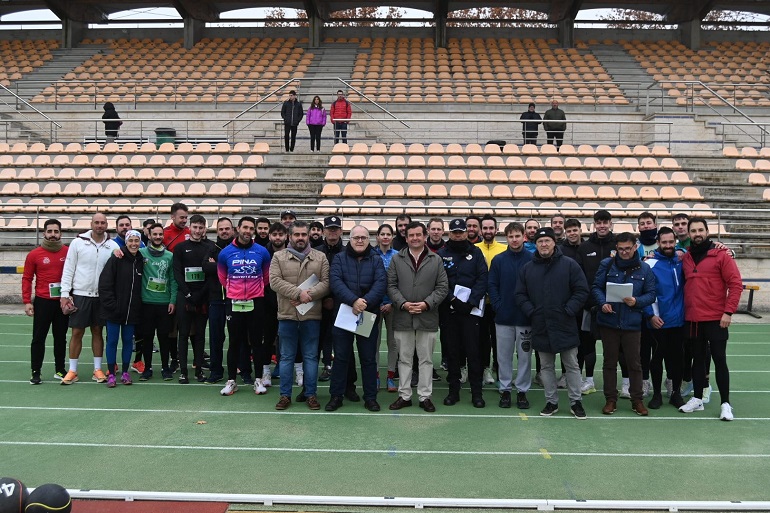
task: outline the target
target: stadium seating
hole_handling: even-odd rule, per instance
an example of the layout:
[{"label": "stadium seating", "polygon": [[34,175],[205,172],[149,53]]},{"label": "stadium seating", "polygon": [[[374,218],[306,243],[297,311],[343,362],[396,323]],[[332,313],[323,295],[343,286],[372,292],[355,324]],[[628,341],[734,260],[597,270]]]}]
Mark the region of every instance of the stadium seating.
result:
[{"label": "stadium seating", "polygon": [[7,87],[14,81],[21,80],[27,74],[42,66],[54,58],[50,51],[59,47],[59,42],[55,40],[5,40],[0,40],[0,83]]}]

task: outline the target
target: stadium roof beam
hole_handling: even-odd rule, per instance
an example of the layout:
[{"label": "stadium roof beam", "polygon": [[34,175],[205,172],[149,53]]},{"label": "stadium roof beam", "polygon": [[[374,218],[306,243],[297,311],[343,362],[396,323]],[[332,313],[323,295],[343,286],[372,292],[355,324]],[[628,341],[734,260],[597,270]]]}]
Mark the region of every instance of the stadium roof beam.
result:
[{"label": "stadium roof beam", "polygon": [[203,2],[192,0],[173,0],[172,3],[174,7],[179,13],[182,18],[191,18],[199,21],[208,22],[215,22],[219,21],[220,13],[214,9],[211,3]]},{"label": "stadium roof beam", "polygon": [[108,20],[108,14],[97,4],[75,2],[64,0],[45,0],[46,6],[58,17],[62,20],[68,20],[86,23],[101,23]]}]

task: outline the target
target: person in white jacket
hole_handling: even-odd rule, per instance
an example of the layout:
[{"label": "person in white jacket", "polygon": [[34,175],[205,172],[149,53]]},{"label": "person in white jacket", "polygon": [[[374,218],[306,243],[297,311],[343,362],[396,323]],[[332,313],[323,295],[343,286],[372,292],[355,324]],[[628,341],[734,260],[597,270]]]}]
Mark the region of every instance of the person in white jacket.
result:
[{"label": "person in white jacket", "polygon": [[92,347],[94,358],[94,370],[92,379],[99,383],[106,382],[106,377],[101,368],[104,346],[102,330],[103,323],[98,294],[99,277],[106,262],[119,246],[107,233],[107,220],[105,214],[97,213],[92,217],[90,230],[78,235],[71,244],[64,264],[61,287],[61,307],[64,312],[69,314],[69,326],[72,331],[69,350],[70,368],[60,384],[70,385],[78,381],[78,361],[82,348],[82,341],[86,327],[90,328],[92,339]]}]

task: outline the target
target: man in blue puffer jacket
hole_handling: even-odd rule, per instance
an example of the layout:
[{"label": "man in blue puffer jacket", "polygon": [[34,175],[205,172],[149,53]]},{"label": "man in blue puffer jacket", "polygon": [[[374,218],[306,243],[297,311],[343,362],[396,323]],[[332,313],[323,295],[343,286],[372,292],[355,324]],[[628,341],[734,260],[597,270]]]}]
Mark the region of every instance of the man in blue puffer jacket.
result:
[{"label": "man in blue puffer jacket", "polygon": [[[606,258],[601,262],[592,287],[592,295],[595,302],[601,309],[597,316],[597,320],[602,337],[604,357],[603,372],[605,403],[602,413],[611,415],[616,409],[618,396],[617,385],[617,367],[620,348],[622,347],[629,371],[632,410],[639,415],[647,415],[648,411],[643,402],[640,348],[641,330],[644,308],[652,304],[656,297],[655,276],[649,266],[640,260],[636,247],[636,237],[627,231],[616,236],[617,252],[614,257]],[[632,291],[619,302],[608,302],[606,292],[608,283],[633,284]]]},{"label": "man in blue puffer jacket", "polygon": [[[365,311],[380,314],[380,305],[387,291],[387,275],[380,256],[374,253],[369,242],[369,232],[365,227],[357,225],[350,231],[350,241],[346,248],[334,256],[330,269],[330,285],[335,305],[335,319],[341,303],[350,306],[356,315]],[[377,372],[376,355],[379,345],[378,341],[379,331],[373,328],[369,336],[358,335],[334,326],[332,330],[332,335],[335,359],[331,375],[330,392],[331,398],[324,410],[333,412],[342,406],[348,380],[348,365],[354,365],[353,352],[353,341],[356,341],[361,366],[364,406],[368,411],[380,411],[380,405],[376,402],[377,393],[376,376]]]},{"label": "man in blue puffer jacket", "polygon": [[656,302],[645,308],[645,317],[653,337],[653,352],[650,366],[653,388],[653,396],[647,406],[652,409],[659,409],[662,404],[661,384],[664,358],[668,376],[671,381],[671,390],[669,403],[677,408],[685,404],[680,393],[684,356],[683,342],[684,310],[684,284],[682,263],[676,252],[677,239],[673,229],[663,226],[657,233],[658,247],[651,258],[645,261],[651,267],[656,279]]}]

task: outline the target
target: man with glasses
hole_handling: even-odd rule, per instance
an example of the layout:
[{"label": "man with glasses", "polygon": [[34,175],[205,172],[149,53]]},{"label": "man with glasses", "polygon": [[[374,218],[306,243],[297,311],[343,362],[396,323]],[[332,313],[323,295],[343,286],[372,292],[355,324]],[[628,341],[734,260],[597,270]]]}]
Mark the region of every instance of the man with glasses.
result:
[{"label": "man with glasses", "polygon": [[[630,386],[629,390],[632,410],[643,417],[649,414],[643,402],[642,377],[642,368],[640,354],[641,329],[644,309],[652,304],[656,298],[656,278],[648,264],[642,262],[637,251],[636,237],[627,231],[617,236],[616,255],[603,260],[598,268],[592,288],[593,301],[601,308],[596,318],[601,334],[604,360],[603,369],[604,392],[606,403],[602,410],[603,414],[610,415],[616,411],[618,398],[617,381],[617,368],[620,351],[624,353],[629,374]],[[629,290],[624,290],[620,301],[613,299],[612,284],[631,284]]]}]

